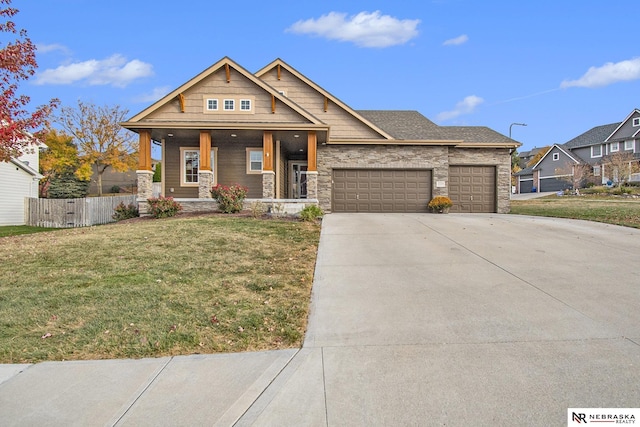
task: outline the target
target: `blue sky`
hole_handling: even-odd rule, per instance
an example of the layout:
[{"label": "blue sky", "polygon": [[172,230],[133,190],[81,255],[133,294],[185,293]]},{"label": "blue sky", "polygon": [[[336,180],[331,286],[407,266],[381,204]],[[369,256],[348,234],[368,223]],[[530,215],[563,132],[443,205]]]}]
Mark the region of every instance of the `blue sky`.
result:
[{"label": "blue sky", "polygon": [[487,126],[508,136],[511,123],[527,123],[527,127],[513,126],[512,137],[524,144],[521,150],[567,141],[593,127],[623,120],[633,109],[640,106],[640,48],[633,19],[638,8],[628,2],[589,0],[581,2],[550,0],[509,2],[488,0],[361,1],[272,2],[247,0],[243,1],[85,0],[13,0],[12,6],[20,10],[14,20],[38,46],[38,74],[20,87],[23,94],[31,96],[34,107],[55,96],[66,106],[74,106],[78,99],[102,105],[118,105],[129,110],[131,117],[226,55],[253,73],[279,57],[354,109],[398,109],[417,110],[440,125]]}]

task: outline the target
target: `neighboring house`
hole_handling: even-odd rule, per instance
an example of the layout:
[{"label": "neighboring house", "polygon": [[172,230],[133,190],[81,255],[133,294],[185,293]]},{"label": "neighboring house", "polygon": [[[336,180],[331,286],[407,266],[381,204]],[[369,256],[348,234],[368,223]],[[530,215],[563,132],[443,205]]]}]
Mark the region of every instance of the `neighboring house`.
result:
[{"label": "neighboring house", "polygon": [[0,226],[5,225],[25,225],[25,198],[32,197],[37,198],[39,181],[43,176],[38,172],[39,166],[39,152],[38,147],[34,147],[26,151],[26,153],[17,158],[13,158],[8,162],[0,162]]},{"label": "neighboring house", "polygon": [[[115,171],[111,166],[102,174],[102,187],[103,193],[112,193],[112,188],[118,186],[122,192],[130,193],[136,190],[137,182],[137,175],[135,170],[121,172]],[[89,187],[89,194],[98,194],[98,183],[97,168],[94,164],[92,167],[93,171]],[[155,165],[161,162],[152,158],[152,170],[155,170]]]},{"label": "neighboring house", "polygon": [[187,209],[212,209],[210,189],[212,185],[237,183],[248,187],[248,198],[288,205],[318,204],[325,212],[426,212],[428,200],[437,195],[447,195],[455,202],[451,212],[509,212],[510,150],[519,147],[519,143],[486,127],[457,126],[445,127],[437,125],[415,111],[356,111],[278,58],[254,74],[246,70],[228,58],[224,58],[121,125],[139,134],[140,160],[138,171],[138,196],[142,212],[146,209],[146,199],[151,196],[151,141],[162,144],[162,195],[175,197]]},{"label": "neighboring house", "polygon": [[[577,165],[588,165],[591,169],[591,174],[598,183],[606,184],[617,180],[617,171],[613,170],[607,156],[621,152],[627,152],[636,161],[640,161],[640,110],[635,109],[621,122],[597,126],[561,145],[554,145],[544,157],[532,167],[523,170],[517,173],[519,193],[534,191],[544,192],[549,191],[556,191],[571,187],[571,178]],[[631,181],[640,180],[638,173],[630,177]]]}]

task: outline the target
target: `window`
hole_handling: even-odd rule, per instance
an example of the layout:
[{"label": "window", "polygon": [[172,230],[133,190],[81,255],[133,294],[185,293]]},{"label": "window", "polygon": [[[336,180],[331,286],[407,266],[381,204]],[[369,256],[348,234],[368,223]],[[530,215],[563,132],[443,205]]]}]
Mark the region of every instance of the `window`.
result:
[{"label": "window", "polygon": [[596,145],[591,147],[591,157],[593,158],[598,157],[602,157],[602,146],[600,145]]},{"label": "window", "polygon": [[212,111],[217,111],[218,109],[218,99],[207,99],[206,102],[207,110]]},{"label": "window", "polygon": [[252,174],[261,173],[263,168],[263,152],[261,148],[247,148],[247,173]]},{"label": "window", "polygon": [[[181,171],[181,186],[197,186],[199,182],[199,175],[200,169],[199,164],[200,156],[200,152],[199,148],[193,148],[181,147],[181,163],[180,167]],[[216,162],[217,158],[217,147],[211,147],[211,166],[213,174],[213,180],[215,184],[217,181],[217,166]]]},{"label": "window", "polygon": [[235,100],[231,99],[225,99],[224,102],[224,110],[227,111],[234,111],[235,109]]},{"label": "window", "polygon": [[593,175],[596,176],[600,176],[601,174],[601,167],[599,166],[594,166],[593,169]]},{"label": "window", "polygon": [[610,145],[610,150],[611,152],[615,152],[619,151],[619,143],[617,142],[612,142]]},{"label": "window", "polygon": [[553,161],[558,161],[559,159],[559,153],[553,153]]},{"label": "window", "polygon": [[624,149],[627,150],[634,150],[635,146],[634,142],[636,142],[633,140],[626,140],[624,144]]},{"label": "window", "polygon": [[193,149],[181,149],[182,153],[182,164],[181,162],[182,170],[182,184],[197,184],[199,180],[198,178],[199,166],[199,150]]},{"label": "window", "polygon": [[251,111],[251,100],[247,99],[241,99],[240,102],[240,110],[243,111]]},{"label": "window", "polygon": [[632,126],[636,127],[639,126],[640,126],[640,118],[633,118],[632,121]]}]

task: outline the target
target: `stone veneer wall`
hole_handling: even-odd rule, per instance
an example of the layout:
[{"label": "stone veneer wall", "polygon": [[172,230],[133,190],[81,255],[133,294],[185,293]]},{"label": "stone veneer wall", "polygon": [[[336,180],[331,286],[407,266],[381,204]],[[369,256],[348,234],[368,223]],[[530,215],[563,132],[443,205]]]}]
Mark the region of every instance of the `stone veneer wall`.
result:
[{"label": "stone veneer wall", "polygon": [[449,165],[467,165],[496,166],[496,172],[497,188],[496,193],[498,213],[509,213],[510,209],[511,173],[511,157],[508,149],[502,148],[497,149],[493,148],[470,148],[466,149],[454,148],[450,148],[449,155]]},{"label": "stone veneer wall", "polygon": [[333,169],[354,169],[358,168],[375,169],[432,169],[432,195],[448,195],[448,188],[435,188],[437,180],[448,182],[448,170],[449,164],[448,147],[438,146],[360,145],[356,146],[350,145],[320,145],[317,154],[318,178],[317,189],[319,205],[326,213],[331,211],[331,189]]},{"label": "stone veneer wall", "polygon": [[[320,207],[326,212],[330,212],[331,205],[332,174],[334,169],[432,169],[432,196],[443,195],[448,195],[449,182],[448,175],[450,165],[471,165],[496,166],[497,188],[497,213],[508,213],[510,208],[510,190],[511,186],[510,155],[508,149],[481,148],[468,148],[460,149],[442,146],[366,145],[355,146],[349,145],[323,145],[318,147],[317,155],[318,167],[318,199]],[[435,184],[439,181],[445,181],[445,187],[438,188]]]}]

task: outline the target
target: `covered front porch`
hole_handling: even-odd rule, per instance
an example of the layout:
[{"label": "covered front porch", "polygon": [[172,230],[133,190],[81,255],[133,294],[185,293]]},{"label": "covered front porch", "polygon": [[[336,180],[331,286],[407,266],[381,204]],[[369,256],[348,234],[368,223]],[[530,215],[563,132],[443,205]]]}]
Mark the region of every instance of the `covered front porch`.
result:
[{"label": "covered front porch", "polygon": [[295,213],[309,204],[318,204],[317,145],[326,143],[328,128],[316,125],[298,125],[294,127],[252,125],[231,127],[156,127],[148,129],[141,128],[134,130],[139,134],[140,158],[137,172],[138,182],[138,201],[141,213],[146,213],[146,201],[153,196],[151,158],[152,144],[159,145],[162,151],[161,172],[161,196],[172,197],[183,205],[186,211],[213,211],[217,209],[217,205],[211,195],[211,188],[217,184],[226,185],[239,184],[248,188],[247,203],[258,201],[265,203],[269,209],[283,210],[287,213]]}]

